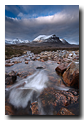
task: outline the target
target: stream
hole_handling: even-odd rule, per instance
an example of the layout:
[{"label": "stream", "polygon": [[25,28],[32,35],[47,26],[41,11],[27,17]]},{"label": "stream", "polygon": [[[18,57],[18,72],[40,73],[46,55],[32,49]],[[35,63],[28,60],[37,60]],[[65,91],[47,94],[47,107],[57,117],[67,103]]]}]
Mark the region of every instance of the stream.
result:
[{"label": "stream", "polygon": [[[20,73],[24,75],[28,75],[27,76],[26,78],[21,78],[23,77],[17,76],[17,78],[16,83],[11,86],[12,87],[6,88],[6,93],[10,92],[9,93],[9,102],[16,108],[23,107],[21,108],[26,108],[29,101],[33,102],[38,101],[39,104],[41,104],[41,100],[39,99],[38,98],[44,89],[47,88],[51,87],[57,90],[61,90],[62,92],[62,90],[66,91],[70,89],[72,88],[70,88],[65,86],[62,81],[62,77],[58,75],[56,71],[55,70],[55,69],[58,65],[56,61],[52,61],[50,60],[42,62],[37,60],[35,61],[31,61],[33,60],[28,61],[28,64],[24,64],[26,63],[24,62],[26,57],[26,55],[24,55],[19,57],[15,57],[11,59],[10,58],[11,62],[15,60],[19,60],[23,62],[22,63],[14,64],[14,65],[9,67],[5,67],[5,73],[10,73],[12,70],[16,72],[16,73]],[[40,114],[44,115],[48,114],[46,112],[44,113],[42,109]],[[52,108],[49,114],[51,114]]]}]

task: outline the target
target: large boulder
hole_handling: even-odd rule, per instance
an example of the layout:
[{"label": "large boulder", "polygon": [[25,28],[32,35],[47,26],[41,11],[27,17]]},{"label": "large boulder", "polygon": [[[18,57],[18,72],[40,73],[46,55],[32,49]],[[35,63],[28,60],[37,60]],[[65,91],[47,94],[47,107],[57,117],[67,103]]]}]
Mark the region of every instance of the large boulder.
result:
[{"label": "large boulder", "polygon": [[67,70],[63,73],[63,79],[64,83],[68,86],[73,86],[71,87],[79,88],[79,62],[73,62],[68,66]]}]

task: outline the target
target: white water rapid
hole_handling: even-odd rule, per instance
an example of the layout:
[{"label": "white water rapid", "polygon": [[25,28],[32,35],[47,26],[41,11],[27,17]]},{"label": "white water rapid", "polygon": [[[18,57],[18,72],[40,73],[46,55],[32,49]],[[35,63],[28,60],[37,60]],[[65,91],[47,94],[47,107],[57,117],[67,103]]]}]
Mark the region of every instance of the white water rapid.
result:
[{"label": "white water rapid", "polygon": [[11,87],[6,89],[6,91],[9,91],[9,102],[16,107],[16,108],[21,107],[25,108],[30,100],[31,102],[35,101],[38,96],[39,96],[40,92],[42,92],[43,89],[47,87],[48,79],[48,77],[46,71],[42,69],[43,70],[37,70],[34,74],[29,76],[26,78],[22,80],[21,80],[15,84]]}]

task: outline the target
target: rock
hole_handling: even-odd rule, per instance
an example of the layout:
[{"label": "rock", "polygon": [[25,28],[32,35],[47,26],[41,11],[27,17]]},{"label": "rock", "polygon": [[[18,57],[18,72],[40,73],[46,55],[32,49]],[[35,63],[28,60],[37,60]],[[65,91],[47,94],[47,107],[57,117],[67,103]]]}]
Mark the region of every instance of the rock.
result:
[{"label": "rock", "polygon": [[7,60],[4,62],[9,63],[10,63],[10,60]]},{"label": "rock", "polygon": [[22,61],[13,61],[13,63],[18,64],[18,63],[22,63]]},{"label": "rock", "polygon": [[32,115],[39,115],[38,106],[38,102],[33,102],[31,105]]},{"label": "rock", "polygon": [[35,55],[34,57],[31,58],[31,60],[35,61],[36,59]]},{"label": "rock", "polygon": [[19,72],[18,71],[17,76],[20,76],[21,74],[21,72]]},{"label": "rock", "polygon": [[63,73],[63,80],[67,86],[71,86],[77,88],[79,88],[79,63],[73,62],[68,66],[67,70]]},{"label": "rock", "polygon": [[79,56],[77,56],[72,59],[74,60],[79,60]]},{"label": "rock", "polygon": [[36,57],[36,60],[40,61],[40,57]]},{"label": "rock", "polygon": [[41,62],[44,62],[43,58],[42,60],[41,58]]},{"label": "rock", "polygon": [[68,63],[64,63],[60,64],[58,67],[57,66],[55,70],[60,73],[62,73],[67,69]]},{"label": "rock", "polygon": [[42,60],[46,61],[48,60],[48,56],[46,55],[42,55],[41,54],[40,59],[44,59]]},{"label": "rock", "polygon": [[32,103],[28,102],[28,104],[26,108],[23,108],[19,107],[21,108],[16,108],[12,105],[10,104],[8,98],[5,102],[5,114],[8,115],[32,115],[32,110],[31,112],[30,105]]},{"label": "rock", "polygon": [[24,51],[23,54],[27,54],[27,51]]},{"label": "rock", "polygon": [[20,71],[22,72],[18,72],[17,75],[18,76],[23,79],[32,74],[28,73],[30,72]]},{"label": "rock", "polygon": [[61,108],[59,112],[58,111],[57,115],[75,115],[71,112],[66,108]]},{"label": "rock", "polygon": [[5,76],[5,84],[8,85],[15,83],[15,82],[17,78],[17,76],[15,72],[13,71],[10,73],[6,73]]},{"label": "rock", "polygon": [[[43,105],[39,107],[41,107],[43,108],[44,114],[45,112],[48,116],[51,112],[52,114],[52,109],[51,109],[52,107],[54,112],[56,109],[56,108],[59,109],[61,105],[62,106],[67,106],[71,104],[77,103],[79,98],[79,95],[74,96],[74,94],[69,91],[59,90],[57,90],[51,87],[47,87],[49,88],[44,89],[42,93],[41,93],[39,97],[40,99],[40,103],[41,101],[40,105]],[[38,108],[39,106],[39,105],[38,103]]]},{"label": "rock", "polygon": [[15,64],[13,63],[6,63],[5,66],[8,67],[13,66]]},{"label": "rock", "polygon": [[58,61],[57,64],[61,64],[62,63]]},{"label": "rock", "polygon": [[36,69],[45,69],[42,67],[36,67]]},{"label": "rock", "polygon": [[10,105],[5,105],[5,115],[14,115],[14,111],[12,110],[12,106]]},{"label": "rock", "polygon": [[71,60],[67,58],[63,58],[63,62],[65,62],[70,63],[71,61]]},{"label": "rock", "polygon": [[30,61],[30,57],[26,58],[25,57],[25,61]]},{"label": "rock", "polygon": [[28,61],[25,61],[25,64],[28,64]]}]

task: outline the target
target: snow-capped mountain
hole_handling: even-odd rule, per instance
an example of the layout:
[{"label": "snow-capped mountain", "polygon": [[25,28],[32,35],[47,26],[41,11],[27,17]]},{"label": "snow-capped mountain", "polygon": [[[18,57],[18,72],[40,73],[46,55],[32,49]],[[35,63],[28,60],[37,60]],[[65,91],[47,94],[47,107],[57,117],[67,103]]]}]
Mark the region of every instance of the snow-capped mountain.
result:
[{"label": "snow-capped mountain", "polygon": [[38,43],[43,42],[57,42],[59,39],[60,38],[55,36],[57,35],[40,35],[34,39],[33,42],[40,42]]},{"label": "snow-capped mountain", "polygon": [[62,39],[58,39],[60,38],[58,37],[57,36],[53,34],[54,35],[40,35],[33,40],[33,42],[39,42],[37,43],[48,42],[55,42],[61,44],[69,44],[66,40]]},{"label": "snow-capped mountain", "polygon": [[64,39],[60,39],[60,41],[64,44],[70,44]]},{"label": "snow-capped mountain", "polygon": [[25,43],[29,43],[29,40],[23,40],[16,38],[17,39],[13,39],[12,41],[5,40],[5,44],[14,44]]}]

